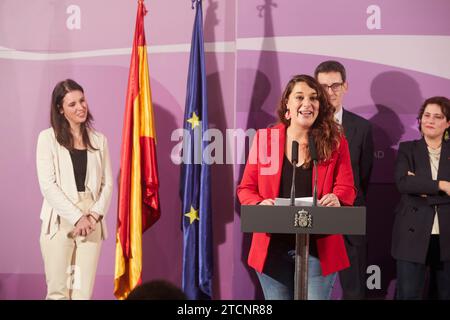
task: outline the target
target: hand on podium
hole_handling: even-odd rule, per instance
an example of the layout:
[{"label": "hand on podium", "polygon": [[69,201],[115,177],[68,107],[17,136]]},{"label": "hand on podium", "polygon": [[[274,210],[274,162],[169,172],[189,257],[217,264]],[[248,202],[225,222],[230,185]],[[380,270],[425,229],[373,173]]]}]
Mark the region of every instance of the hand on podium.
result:
[{"label": "hand on podium", "polygon": [[260,202],[259,205],[274,205],[275,203],[275,199],[267,198],[269,199],[266,199]]},{"label": "hand on podium", "polygon": [[338,198],[334,193],[330,193],[325,195],[318,201],[318,203],[320,206],[329,207],[339,207],[341,206]]}]

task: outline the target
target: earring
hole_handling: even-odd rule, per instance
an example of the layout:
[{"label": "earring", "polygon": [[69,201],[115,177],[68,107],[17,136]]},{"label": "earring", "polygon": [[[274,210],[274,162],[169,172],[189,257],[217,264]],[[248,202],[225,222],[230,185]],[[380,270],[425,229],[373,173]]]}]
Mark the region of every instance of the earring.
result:
[{"label": "earring", "polygon": [[286,120],[290,120],[291,115],[290,117],[290,111],[288,110],[286,110],[285,115]]}]

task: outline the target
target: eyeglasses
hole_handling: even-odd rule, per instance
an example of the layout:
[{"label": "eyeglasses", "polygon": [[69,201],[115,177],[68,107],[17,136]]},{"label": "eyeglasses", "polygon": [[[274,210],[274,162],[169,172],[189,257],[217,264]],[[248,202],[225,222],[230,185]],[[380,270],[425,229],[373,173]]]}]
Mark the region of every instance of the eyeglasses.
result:
[{"label": "eyeglasses", "polygon": [[340,82],[334,83],[331,85],[322,84],[322,85],[326,92],[327,91],[330,87],[333,92],[337,92],[340,89],[343,84],[343,82],[339,83]]}]

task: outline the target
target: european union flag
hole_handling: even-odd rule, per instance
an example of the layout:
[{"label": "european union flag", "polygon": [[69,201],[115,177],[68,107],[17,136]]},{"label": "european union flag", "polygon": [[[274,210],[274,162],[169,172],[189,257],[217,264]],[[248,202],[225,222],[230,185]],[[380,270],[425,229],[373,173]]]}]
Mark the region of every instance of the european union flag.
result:
[{"label": "european union flag", "polygon": [[180,191],[182,202],[183,248],[183,264],[182,287],[189,299],[210,299],[212,295],[212,271],[213,267],[212,250],[211,196],[210,191],[210,167],[205,162],[202,156],[202,152],[208,143],[202,141],[203,134],[208,128],[207,93],[203,37],[202,1],[198,0],[193,0],[193,4],[196,3],[196,13],[193,31],[191,47],[184,121],[185,133],[190,133],[183,140],[183,157],[184,161],[181,168]]}]

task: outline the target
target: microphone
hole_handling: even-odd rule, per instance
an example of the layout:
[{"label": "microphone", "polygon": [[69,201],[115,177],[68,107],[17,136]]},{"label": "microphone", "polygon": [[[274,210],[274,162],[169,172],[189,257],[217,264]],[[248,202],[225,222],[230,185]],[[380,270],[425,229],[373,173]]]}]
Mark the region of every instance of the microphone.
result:
[{"label": "microphone", "polygon": [[295,206],[295,182],[296,170],[296,166],[298,162],[298,157],[299,143],[293,139],[292,143],[292,147],[291,160],[293,167],[292,181],[291,188],[291,199],[290,204],[291,206]]},{"label": "microphone", "polygon": [[291,161],[293,164],[297,164],[298,162],[298,154],[299,144],[296,140],[292,141],[292,146]]},{"label": "microphone", "polygon": [[310,134],[308,139],[308,143],[311,160],[313,161],[314,172],[313,191],[313,206],[317,206],[317,166],[318,158],[317,151],[313,136]]},{"label": "microphone", "polygon": [[311,135],[309,135],[308,142],[309,146],[309,150],[312,162],[313,161],[318,161],[318,159],[316,147],[313,136]]}]

